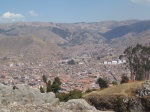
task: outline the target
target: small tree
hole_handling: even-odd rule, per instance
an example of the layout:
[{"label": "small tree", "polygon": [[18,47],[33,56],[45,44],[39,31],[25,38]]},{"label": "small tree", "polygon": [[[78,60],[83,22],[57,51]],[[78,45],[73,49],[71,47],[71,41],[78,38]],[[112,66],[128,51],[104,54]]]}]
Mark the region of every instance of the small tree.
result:
[{"label": "small tree", "polygon": [[122,83],[127,83],[129,80],[130,79],[126,76],[122,76],[121,84]]},{"label": "small tree", "polygon": [[47,78],[44,74],[42,77],[44,83],[47,83]]},{"label": "small tree", "polygon": [[45,92],[43,88],[43,87],[40,86],[40,91],[41,93],[45,93]]},{"label": "small tree", "polygon": [[68,60],[68,64],[71,65],[75,65],[76,64],[74,60],[72,58],[69,62]]},{"label": "small tree", "polygon": [[55,93],[59,92],[57,91],[61,89],[60,86],[60,84],[59,86],[56,82],[56,84],[52,84],[52,91]]},{"label": "small tree", "polygon": [[107,88],[108,86],[108,82],[102,78],[98,78],[97,83],[99,84],[100,88]]},{"label": "small tree", "polygon": [[113,85],[117,85],[119,84],[115,81],[113,81],[112,83]]},{"label": "small tree", "polygon": [[51,83],[50,79],[47,83],[46,93],[47,92],[51,92],[52,90]]},{"label": "small tree", "polygon": [[52,85],[50,80],[48,81],[47,82],[47,78],[44,74],[43,77],[42,75],[43,81],[46,85],[46,90],[44,91],[44,90],[41,86],[40,89],[41,93],[46,91],[46,92],[50,92],[53,91],[55,93],[59,92],[57,91],[61,89],[60,84],[61,86],[61,82],[59,77],[56,77],[53,82],[53,83]]},{"label": "small tree", "polygon": [[61,82],[59,77],[55,77],[53,84],[56,84],[61,85]]},{"label": "small tree", "polygon": [[59,77],[55,77],[54,81],[52,85],[52,91],[55,93],[59,92],[57,91],[61,89],[60,84],[61,86],[61,82]]}]

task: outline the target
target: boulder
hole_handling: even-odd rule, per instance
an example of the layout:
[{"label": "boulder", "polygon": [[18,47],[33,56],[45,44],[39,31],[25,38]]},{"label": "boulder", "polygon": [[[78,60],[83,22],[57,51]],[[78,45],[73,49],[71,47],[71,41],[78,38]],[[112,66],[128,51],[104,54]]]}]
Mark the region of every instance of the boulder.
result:
[{"label": "boulder", "polygon": [[70,100],[68,102],[62,103],[61,102],[60,107],[64,108],[66,111],[67,112],[98,112],[98,110],[96,110],[96,108],[92,106],[91,106],[83,99],[74,99]]}]

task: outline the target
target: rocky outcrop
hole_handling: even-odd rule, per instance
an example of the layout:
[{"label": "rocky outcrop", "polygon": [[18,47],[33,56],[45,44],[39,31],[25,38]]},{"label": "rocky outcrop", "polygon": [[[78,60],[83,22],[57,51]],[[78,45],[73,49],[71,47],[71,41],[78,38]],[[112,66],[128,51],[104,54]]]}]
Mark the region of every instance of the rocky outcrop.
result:
[{"label": "rocky outcrop", "polygon": [[49,93],[43,93],[45,94],[40,93],[39,89],[37,88],[30,88],[29,86],[25,85],[8,86],[3,86],[5,85],[0,84],[0,101],[2,105],[5,101],[5,104],[11,104],[16,103],[20,105],[32,104],[36,104],[51,103],[60,101],[56,98],[55,99],[55,94],[51,92]]},{"label": "rocky outcrop", "polygon": [[37,104],[38,105],[33,104],[21,105],[16,104],[16,103],[6,106],[1,106],[0,112],[102,112],[97,110],[96,109],[88,104],[85,100],[81,99],[76,99],[74,100],[70,100],[67,102],[62,102],[58,105],[54,105],[50,103],[46,103],[41,105]]},{"label": "rocky outcrop", "polygon": [[0,112],[100,112],[95,107],[91,106],[83,99],[76,99],[70,100],[67,102],[59,102],[59,99],[55,97],[55,94],[51,92],[49,93],[40,93],[39,89],[33,88],[28,87],[30,86],[25,85],[7,86],[0,84]]},{"label": "rocky outcrop", "polygon": [[147,80],[146,82],[142,83],[142,88],[137,89],[136,92],[136,96],[141,98],[146,96],[150,96],[150,81]]}]

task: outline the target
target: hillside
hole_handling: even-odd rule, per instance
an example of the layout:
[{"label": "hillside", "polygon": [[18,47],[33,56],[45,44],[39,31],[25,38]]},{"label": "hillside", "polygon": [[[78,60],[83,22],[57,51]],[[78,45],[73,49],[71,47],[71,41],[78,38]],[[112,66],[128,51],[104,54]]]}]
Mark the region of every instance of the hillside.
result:
[{"label": "hillside", "polygon": [[[55,49],[60,47],[65,49],[66,54],[68,54],[72,57],[77,56],[81,56],[85,50],[87,55],[92,55],[100,56],[104,55],[104,56],[109,52],[111,52],[111,54],[118,54],[118,55],[123,52],[123,51],[127,46],[134,45],[138,43],[145,44],[149,44],[150,42],[150,36],[149,38],[150,30],[150,21],[128,20],[126,21],[113,21],[86,23],[47,23],[35,22],[16,23],[0,24],[0,40],[2,45],[0,46],[2,49],[6,47],[8,51],[8,52],[13,50],[11,49],[22,50],[19,48],[27,47],[21,44],[29,44],[30,39],[31,37],[31,41],[34,36],[34,41],[37,41],[36,40],[41,43],[49,43],[54,46]],[[16,44],[12,42],[15,41],[19,40],[20,37],[23,43],[20,42]],[[37,49],[40,49],[40,47],[37,47],[38,44],[36,44]],[[46,44],[45,48],[49,47]],[[14,41],[10,42],[12,38],[13,40]],[[12,44],[16,46],[12,47]],[[22,45],[22,47],[19,46]],[[63,51],[62,48],[61,51]],[[60,46],[58,47],[55,46]],[[58,51],[60,50],[55,50]]]},{"label": "hillside", "polygon": [[[42,40],[41,39],[34,36],[13,36],[9,37],[4,36],[6,37],[0,37],[0,53],[2,58],[5,57],[9,57],[7,58],[13,57],[19,60],[20,58],[20,60],[28,62],[33,61],[39,59],[41,60],[46,59],[56,59],[52,57],[54,57],[59,58],[56,56],[57,52],[59,52],[63,50],[58,46],[51,43],[46,42]],[[47,55],[46,57],[44,56]]]},{"label": "hillside", "polygon": [[126,83],[110,87],[102,90],[96,91],[90,93],[85,95],[85,97],[87,97],[91,95],[95,96],[99,95],[97,96],[121,96],[134,97],[135,95],[135,93],[136,89],[141,88],[141,83],[142,85],[143,81],[137,82],[139,81],[136,82]]},{"label": "hillside", "polygon": [[92,92],[88,94],[87,93],[84,97],[87,101],[98,109],[101,110],[113,110],[119,112],[130,112],[134,111],[139,112],[149,112],[150,106],[149,108],[150,98],[150,81],[145,81],[147,82],[142,81],[144,82],[134,82],[123,84],[122,84],[115,86],[111,87],[98,91]]},{"label": "hillside", "polygon": [[140,21],[142,22],[133,23],[135,24],[125,25],[119,26],[108,31],[103,34],[103,35],[105,38],[110,40],[115,38],[122,37],[125,35],[129,34],[130,33],[135,33],[140,34],[142,32],[146,32],[144,31],[150,30],[150,21]]}]

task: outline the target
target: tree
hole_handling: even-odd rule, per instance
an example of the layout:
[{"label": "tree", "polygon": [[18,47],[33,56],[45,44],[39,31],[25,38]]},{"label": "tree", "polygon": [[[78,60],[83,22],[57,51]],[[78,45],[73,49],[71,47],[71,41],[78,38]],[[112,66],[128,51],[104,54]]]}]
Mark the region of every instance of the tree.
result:
[{"label": "tree", "polygon": [[69,62],[68,60],[68,64],[71,65],[75,65],[76,64],[74,60],[72,58]]},{"label": "tree", "polygon": [[138,44],[134,47],[129,47],[126,49],[125,49],[124,53],[127,60],[127,66],[130,70],[131,74],[131,79],[134,80],[134,79],[138,80],[149,79],[150,77],[150,46],[143,46],[139,44]]},{"label": "tree", "polygon": [[108,82],[102,78],[98,78],[97,83],[99,84],[100,88],[107,88],[108,86]]},{"label": "tree", "polygon": [[127,83],[129,80],[130,79],[126,76],[122,76],[121,84],[122,83]]},{"label": "tree", "polygon": [[56,84],[61,85],[61,82],[59,77],[55,77],[53,84]]},{"label": "tree", "polygon": [[52,90],[51,83],[50,79],[47,83],[46,93],[47,92],[51,92]]},{"label": "tree", "polygon": [[100,60],[102,58],[99,56],[95,59]]},{"label": "tree", "polygon": [[127,47],[129,48],[125,49],[124,53],[127,59],[128,63],[128,68],[130,69],[131,75],[131,79],[133,80],[134,79],[133,72],[133,65],[132,67],[133,63],[133,60],[132,47]]},{"label": "tree", "polygon": [[40,91],[41,93],[45,93],[45,92],[43,88],[43,87],[40,86]]},{"label": "tree", "polygon": [[[51,91],[55,93],[59,92],[57,91],[61,89],[60,84],[61,86],[61,82],[59,77],[56,77],[53,82],[53,83],[52,85],[50,80],[48,81],[47,82],[47,78],[44,74],[43,77],[42,75],[43,81],[46,85],[46,90],[44,91],[48,92],[52,92]],[[40,91],[43,92],[44,90],[44,89],[40,87]]]},{"label": "tree", "polygon": [[47,78],[44,74],[42,77],[44,83],[47,83]]},{"label": "tree", "polygon": [[120,55],[119,57],[120,61],[123,57],[123,55]]},{"label": "tree", "polygon": [[59,86],[56,82],[56,84],[52,84],[51,89],[52,87],[52,91],[55,93],[58,93],[58,89],[59,91],[61,89],[60,84]]},{"label": "tree", "polygon": [[61,89],[60,84],[61,86],[61,82],[59,77],[55,77],[55,78],[52,85],[52,91],[55,93],[59,92],[57,91]]}]

